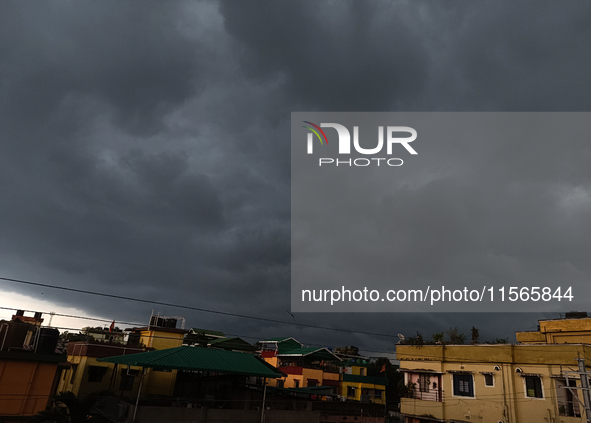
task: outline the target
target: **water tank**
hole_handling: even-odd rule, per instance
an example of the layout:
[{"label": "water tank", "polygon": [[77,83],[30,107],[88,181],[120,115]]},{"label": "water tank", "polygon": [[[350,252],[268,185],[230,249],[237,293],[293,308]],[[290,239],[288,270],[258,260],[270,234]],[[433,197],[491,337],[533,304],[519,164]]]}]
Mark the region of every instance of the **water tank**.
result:
[{"label": "water tank", "polygon": [[150,326],[163,327],[165,326],[165,320],[162,318],[156,315],[153,315],[150,320]]},{"label": "water tank", "polygon": [[42,354],[54,354],[57,344],[59,336],[59,332],[57,329],[49,328],[41,328],[40,331],[39,339],[37,347],[37,353]]},{"label": "water tank", "polygon": [[567,312],[565,316],[566,319],[582,318],[586,318],[587,316],[587,312],[575,311],[570,311],[572,312]]}]

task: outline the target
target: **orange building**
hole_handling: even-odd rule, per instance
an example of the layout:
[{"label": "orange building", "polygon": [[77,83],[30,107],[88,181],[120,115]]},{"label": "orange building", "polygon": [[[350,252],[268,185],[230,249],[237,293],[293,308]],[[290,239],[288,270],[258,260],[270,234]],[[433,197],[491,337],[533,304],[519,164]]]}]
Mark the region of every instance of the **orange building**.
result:
[{"label": "orange building", "polygon": [[7,423],[21,421],[45,409],[57,385],[61,371],[61,367],[66,361],[65,355],[55,353],[55,349],[59,332],[54,329],[40,327],[41,320],[38,313],[33,317],[24,316],[24,312],[20,311],[9,321],[0,320],[0,422]]},{"label": "orange building", "polygon": [[32,416],[45,409],[57,383],[59,376],[58,368],[61,363],[65,363],[66,359],[64,355],[53,354],[53,355],[38,354],[31,352],[20,352],[0,351],[0,421],[8,423],[12,421],[11,417],[22,417],[13,421],[22,421],[24,416]]}]

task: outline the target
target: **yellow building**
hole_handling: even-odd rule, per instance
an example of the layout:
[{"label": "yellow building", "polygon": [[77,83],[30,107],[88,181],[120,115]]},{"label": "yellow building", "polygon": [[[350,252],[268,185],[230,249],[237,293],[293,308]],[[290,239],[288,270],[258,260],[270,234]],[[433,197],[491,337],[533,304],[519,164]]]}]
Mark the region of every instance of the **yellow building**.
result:
[{"label": "yellow building", "polygon": [[151,326],[146,327],[129,329],[125,330],[131,332],[130,336],[139,335],[139,340],[140,344],[148,348],[152,348],[158,350],[174,348],[181,346],[183,343],[184,337],[189,331],[183,329],[179,329],[167,327]]},{"label": "yellow building", "polygon": [[122,345],[81,342],[70,342],[67,348],[68,362],[71,366],[63,372],[59,382],[57,392],[68,391],[72,392],[79,397],[84,397],[96,391],[109,390],[116,392],[117,394],[130,396],[136,395],[139,387],[139,374],[140,368],[117,368],[113,365],[98,362],[97,358],[131,354],[145,352],[145,348],[133,348]]},{"label": "yellow building", "polygon": [[386,400],[385,390],[388,382],[387,379],[382,377],[368,376],[367,371],[369,364],[369,360],[362,358],[358,358],[345,361],[338,364],[341,368],[340,381],[340,395],[350,400],[375,403],[378,404],[385,404]]},{"label": "yellow building", "polygon": [[[130,332],[127,345],[112,343],[114,344],[78,342],[68,343],[68,361],[71,366],[63,375],[59,383],[58,391],[71,391],[79,397],[83,397],[93,392],[101,390],[110,390],[122,395],[131,396],[137,395],[141,376],[139,367],[121,368],[114,364],[96,361],[100,358],[132,354],[152,350],[159,350],[182,346],[184,335],[189,331],[167,327],[149,326],[142,328],[136,328],[125,330]],[[173,394],[177,374],[176,370],[165,371],[161,370],[147,369],[143,381],[141,392],[141,397],[152,396],[169,396]]]},{"label": "yellow building", "polygon": [[[528,345],[495,344],[491,345],[463,345],[397,346],[397,357],[400,361],[400,371],[404,373],[404,381],[408,391],[406,397],[401,399],[401,412],[405,417],[405,423],[445,422],[514,423],[544,422],[553,423],[578,423],[585,419],[583,407],[578,402],[583,400],[580,390],[565,388],[568,379],[569,386],[580,387],[580,380],[567,372],[578,370],[577,357],[591,357],[591,346],[576,344],[550,344]],[[586,363],[591,369],[591,360]]]},{"label": "yellow building", "polygon": [[536,344],[569,343],[580,344],[584,343],[591,344],[591,318],[587,317],[587,313],[583,312],[572,312],[566,314],[565,318],[553,319],[539,320],[539,329],[535,331],[516,332],[516,336],[519,343]]}]

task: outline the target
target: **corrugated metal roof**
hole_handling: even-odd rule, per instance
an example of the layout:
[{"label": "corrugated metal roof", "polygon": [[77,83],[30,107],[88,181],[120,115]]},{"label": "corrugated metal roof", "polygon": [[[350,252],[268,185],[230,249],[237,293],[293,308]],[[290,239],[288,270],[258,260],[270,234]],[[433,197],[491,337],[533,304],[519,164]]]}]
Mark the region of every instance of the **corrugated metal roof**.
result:
[{"label": "corrugated metal roof", "polygon": [[293,337],[273,337],[275,338],[270,338],[259,342],[266,343],[266,342],[275,343],[280,343],[288,341],[295,341],[297,344],[302,345],[299,341],[295,340]]},{"label": "corrugated metal roof", "polygon": [[251,352],[256,351],[256,347],[246,341],[245,341],[238,337],[233,337],[231,338],[221,338],[210,341],[209,345],[219,348],[242,351],[249,351]]},{"label": "corrugated metal roof", "polygon": [[225,336],[223,332],[197,328],[191,328],[189,332],[190,334],[195,335],[207,336],[217,338],[225,338]]},{"label": "corrugated metal roof", "polygon": [[304,356],[316,358],[321,359],[331,360],[335,360],[340,361],[340,358],[325,348],[303,347],[299,348],[295,348],[279,352],[278,356]]},{"label": "corrugated metal roof", "polygon": [[97,359],[99,361],[134,366],[147,367],[159,369],[171,369],[195,371],[204,371],[228,374],[234,374],[274,378],[282,377],[283,373],[267,363],[250,354],[225,350],[183,346],[174,348],[121,356]]}]

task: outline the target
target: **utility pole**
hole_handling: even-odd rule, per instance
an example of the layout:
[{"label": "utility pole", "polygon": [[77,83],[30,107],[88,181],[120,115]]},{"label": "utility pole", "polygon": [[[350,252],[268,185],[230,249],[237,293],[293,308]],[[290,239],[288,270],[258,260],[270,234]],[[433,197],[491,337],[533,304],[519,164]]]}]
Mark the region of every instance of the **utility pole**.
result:
[{"label": "utility pole", "polygon": [[263,386],[264,384],[263,393],[262,407],[261,414],[261,423],[264,423],[265,418],[266,396],[267,386],[266,377],[264,377],[263,380]]}]

